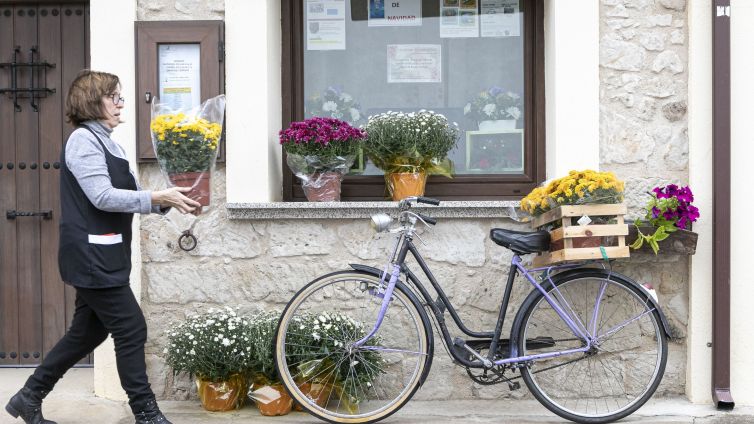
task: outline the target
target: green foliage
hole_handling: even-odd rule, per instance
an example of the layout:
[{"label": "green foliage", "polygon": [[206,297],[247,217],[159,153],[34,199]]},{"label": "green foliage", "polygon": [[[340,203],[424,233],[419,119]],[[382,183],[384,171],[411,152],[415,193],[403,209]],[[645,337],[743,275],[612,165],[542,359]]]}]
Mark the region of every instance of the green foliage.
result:
[{"label": "green foliage", "polygon": [[677,230],[677,227],[673,223],[663,219],[661,223],[655,224],[656,228],[655,232],[650,235],[646,235],[641,232],[640,227],[641,222],[638,218],[634,224],[637,230],[637,239],[630,247],[634,249],[639,249],[646,242],[651,248],[656,255],[659,250],[658,242],[662,241],[668,238],[671,233]]},{"label": "green foliage", "polygon": [[450,125],[444,116],[430,111],[422,110],[416,113],[388,112],[369,117],[366,127],[367,141],[364,146],[364,150],[375,165],[387,173],[400,172],[417,172],[423,170],[430,174],[437,174],[450,177],[452,173],[452,163],[447,157],[448,152],[457,145],[458,137],[457,124]]},{"label": "green foliage", "polygon": [[245,329],[249,324],[247,319],[238,316],[232,308],[227,307],[223,309],[210,309],[207,313],[191,316],[181,323],[172,326],[168,333],[168,345],[163,352],[167,354],[166,361],[175,374],[183,373],[214,381],[221,381],[226,380],[233,374],[247,374],[254,365],[250,352],[249,340],[245,333]]}]

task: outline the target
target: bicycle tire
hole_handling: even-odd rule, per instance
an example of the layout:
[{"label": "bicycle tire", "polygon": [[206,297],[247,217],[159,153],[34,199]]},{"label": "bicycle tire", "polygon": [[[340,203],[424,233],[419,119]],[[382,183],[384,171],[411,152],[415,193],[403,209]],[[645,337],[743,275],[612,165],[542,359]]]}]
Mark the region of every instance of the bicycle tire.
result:
[{"label": "bicycle tire", "polygon": [[[593,329],[594,303],[601,284],[605,284],[602,304],[597,314],[599,326],[595,332],[600,344],[588,353],[573,354],[545,360],[534,361],[521,368],[522,377],[530,391],[540,403],[556,415],[574,422],[588,424],[600,424],[616,421],[633,413],[649,400],[661,382],[667,361],[667,338],[660,311],[654,307],[648,294],[624,276],[597,269],[555,276],[553,285],[547,285],[548,294],[565,298],[570,306],[571,316],[576,316],[589,329]],[[581,340],[576,341],[567,326],[551,307],[539,290],[535,289],[524,302],[517,319],[519,356],[544,352],[541,345],[530,351],[526,350],[526,340],[538,337],[551,337],[555,344],[551,351],[564,350],[584,346]],[[628,310],[633,308],[633,322],[615,316],[621,309]],[[577,392],[569,393],[566,387],[572,383]],[[572,374],[578,365],[584,374]],[[579,311],[582,303],[579,288],[583,290],[583,310]],[[562,334],[570,334],[571,339],[562,339]],[[637,393],[620,393],[621,388]],[[621,344],[631,350],[618,350]],[[619,408],[610,410],[613,401]],[[594,406],[594,412],[590,412],[590,401]],[[652,365],[651,374],[644,370]],[[569,340],[571,345],[562,345]],[[579,409],[583,401],[584,407]],[[620,403],[625,398],[625,404]]]},{"label": "bicycle tire", "polygon": [[[275,336],[275,362],[280,379],[296,403],[309,413],[325,421],[335,423],[373,423],[392,415],[408,402],[424,381],[431,367],[433,351],[433,339],[429,319],[414,293],[400,282],[396,285],[393,296],[395,304],[391,304],[378,334],[367,342],[380,339],[370,351],[389,357],[388,365],[390,372],[372,374],[366,367],[370,384],[361,385],[354,372],[354,383],[338,382],[335,375],[342,375],[345,364],[366,363],[365,356],[360,356],[361,361],[354,361],[361,350],[350,351],[349,345],[370,331],[377,316],[374,307],[382,302],[378,292],[372,290],[380,285],[380,277],[366,272],[348,270],[335,272],[322,276],[307,284],[290,300],[281,316]],[[314,361],[328,369],[325,380],[331,387],[323,406],[316,403],[316,399],[306,395],[299,386],[303,378],[313,378],[300,369],[312,368],[308,363],[293,356],[298,346],[288,342],[289,338],[298,342],[309,335],[297,333],[297,327],[304,317],[324,313],[346,322],[350,318],[360,325],[334,335],[328,333],[332,346],[318,355],[330,355]],[[387,399],[393,392],[386,386],[391,380],[400,381],[403,375],[404,383],[394,399]],[[345,393],[351,386],[354,392],[366,398],[357,402],[357,408],[354,412],[340,403],[346,404],[360,396]],[[358,311],[350,300],[356,299],[366,307]],[[334,302],[320,308],[320,300],[330,299]],[[408,342],[398,345],[404,337]],[[366,322],[361,322],[353,317],[360,314],[358,318]],[[410,340],[414,334],[417,340]],[[386,400],[380,400],[380,393]],[[350,367],[347,376],[351,375]],[[357,291],[361,291],[361,299]],[[317,371],[321,375],[326,373]]]}]

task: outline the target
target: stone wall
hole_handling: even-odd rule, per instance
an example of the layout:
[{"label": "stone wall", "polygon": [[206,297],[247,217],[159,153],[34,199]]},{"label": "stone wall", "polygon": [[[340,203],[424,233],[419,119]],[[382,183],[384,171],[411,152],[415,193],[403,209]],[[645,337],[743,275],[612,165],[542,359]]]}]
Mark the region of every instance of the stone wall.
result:
[{"label": "stone wall", "polygon": [[[174,378],[164,364],[163,353],[169,323],[214,306],[239,305],[243,310],[280,309],[302,285],[319,275],[346,267],[351,262],[380,266],[386,258],[392,238],[373,234],[366,220],[336,219],[231,221],[226,218],[224,172],[222,166],[214,173],[214,200],[209,212],[197,218],[172,212],[165,216],[145,216],[142,220],[141,242],[143,258],[142,305],[150,328],[146,356],[153,388],[160,398],[183,399],[195,396],[195,386],[185,377]],[[675,1],[603,0],[601,55],[601,145],[602,169],[614,170],[628,182],[633,213],[641,202],[640,193],[651,185],[667,180],[685,181],[687,177],[685,38],[684,11],[665,7],[683,8]],[[453,302],[474,330],[493,327],[511,253],[491,242],[487,235],[494,226],[523,230],[524,226],[507,219],[444,219],[424,237],[430,246],[419,246]],[[683,394],[685,382],[685,342],[688,294],[688,259],[666,256],[658,258],[634,255],[630,264],[618,265],[618,270],[642,282],[654,283],[678,341],[671,343],[668,368],[659,392],[663,394]],[[505,385],[486,387],[471,383],[463,369],[453,365],[439,342],[435,347],[436,356],[428,381],[416,397],[424,399],[527,397],[526,388],[510,393]],[[223,1],[165,1],[138,1],[139,19],[222,19]],[[140,177],[144,187],[157,188],[165,185],[155,166],[141,166]],[[191,228],[200,240],[197,249],[187,254],[178,248],[177,240],[183,230]],[[512,318],[520,301],[532,288],[522,279],[516,282],[509,312]]]}]

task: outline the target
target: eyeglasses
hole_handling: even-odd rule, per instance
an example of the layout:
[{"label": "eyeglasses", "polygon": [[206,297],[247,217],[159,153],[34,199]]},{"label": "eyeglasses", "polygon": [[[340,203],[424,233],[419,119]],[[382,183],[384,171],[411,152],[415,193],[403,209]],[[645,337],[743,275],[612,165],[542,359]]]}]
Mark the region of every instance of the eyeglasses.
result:
[{"label": "eyeglasses", "polygon": [[112,100],[113,104],[117,106],[118,105],[125,102],[125,99],[118,94],[110,94],[108,97]]}]

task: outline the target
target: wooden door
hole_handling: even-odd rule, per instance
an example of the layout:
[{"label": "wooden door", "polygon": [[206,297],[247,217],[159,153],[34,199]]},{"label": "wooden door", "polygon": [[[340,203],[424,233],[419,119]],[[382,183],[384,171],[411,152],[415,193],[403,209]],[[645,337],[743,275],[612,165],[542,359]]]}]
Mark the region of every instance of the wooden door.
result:
[{"label": "wooden door", "polygon": [[22,366],[38,364],[65,332],[71,321],[74,305],[75,292],[60,280],[57,263],[58,229],[60,215],[59,196],[60,152],[65,140],[73,130],[64,118],[64,103],[70,83],[81,69],[89,67],[89,11],[87,3],[35,3],[20,0],[14,3],[0,0],[0,122],[0,366]]}]

